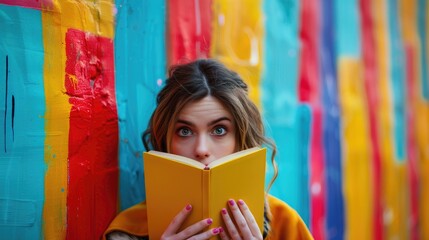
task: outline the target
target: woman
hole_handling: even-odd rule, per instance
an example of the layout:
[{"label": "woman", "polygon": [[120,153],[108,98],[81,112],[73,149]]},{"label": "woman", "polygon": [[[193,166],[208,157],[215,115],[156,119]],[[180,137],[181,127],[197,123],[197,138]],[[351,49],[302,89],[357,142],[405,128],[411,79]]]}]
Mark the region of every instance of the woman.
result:
[{"label": "woman", "polygon": [[[144,134],[143,139],[146,149],[168,152],[188,157],[205,164],[234,152],[266,144],[272,148],[273,152],[271,159],[275,167],[274,157],[276,150],[275,145],[264,136],[264,128],[259,110],[248,97],[248,88],[242,79],[234,72],[215,60],[209,59],[200,59],[186,64],[174,66],[170,69],[168,78],[164,87],[157,96],[157,106],[150,120],[148,128]],[[203,219],[182,231],[177,231],[188,215],[192,213],[192,206],[185,206],[172,221],[163,234],[162,239],[206,239],[218,235],[220,239],[313,239],[304,223],[297,213],[286,204],[273,196],[267,195],[265,207],[264,228],[262,232],[255,223],[253,216],[244,201],[240,200],[236,201],[232,199],[228,201],[231,215],[224,209],[220,209],[225,225],[225,229],[218,226],[210,226],[211,219]],[[105,236],[109,239],[148,239],[147,232],[147,221],[145,203],[143,202],[126,210],[117,216],[106,231]],[[276,173],[270,184],[274,181]]]}]

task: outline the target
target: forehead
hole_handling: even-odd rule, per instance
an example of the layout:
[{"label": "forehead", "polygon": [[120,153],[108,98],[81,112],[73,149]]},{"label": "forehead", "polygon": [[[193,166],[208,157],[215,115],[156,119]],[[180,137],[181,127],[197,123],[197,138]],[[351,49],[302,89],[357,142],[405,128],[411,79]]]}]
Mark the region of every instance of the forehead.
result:
[{"label": "forehead", "polygon": [[186,120],[193,120],[195,121],[208,119],[210,118],[227,117],[232,120],[232,116],[228,109],[216,98],[212,96],[207,96],[199,100],[187,103],[183,108],[178,115],[179,119]]}]

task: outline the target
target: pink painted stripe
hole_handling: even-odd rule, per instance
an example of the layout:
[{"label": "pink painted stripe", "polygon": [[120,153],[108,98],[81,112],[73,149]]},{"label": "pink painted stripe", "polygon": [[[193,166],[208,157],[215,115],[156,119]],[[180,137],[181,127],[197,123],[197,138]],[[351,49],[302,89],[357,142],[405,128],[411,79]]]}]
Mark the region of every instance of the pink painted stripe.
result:
[{"label": "pink painted stripe", "polygon": [[373,238],[383,240],[383,219],[381,179],[381,157],[378,132],[377,129],[377,111],[380,106],[378,101],[379,97],[378,74],[376,55],[376,46],[374,32],[374,25],[372,13],[371,0],[360,0],[362,42],[362,47],[364,70],[364,85],[367,96],[370,133],[370,137],[372,149],[373,185],[373,200],[374,204],[373,219]]},{"label": "pink painted stripe", "polygon": [[210,52],[211,28],[211,20],[212,12],[211,10],[212,0],[185,0],[181,1],[173,0],[169,0],[168,3],[168,35],[167,39],[168,43],[168,57],[169,65],[193,60],[199,58],[203,58],[208,57]]},{"label": "pink painted stripe", "polygon": [[326,193],[325,170],[322,137],[323,139],[322,128],[322,118],[323,110],[321,104],[320,72],[319,71],[320,65],[319,61],[320,21],[320,1],[303,0],[301,3],[301,11],[300,19],[301,23],[300,30],[300,38],[302,45],[300,61],[299,78],[298,87],[299,100],[304,103],[310,103],[312,110],[312,128],[310,144],[310,200],[311,208],[310,229],[315,239],[322,240],[326,238]]},{"label": "pink painted stripe", "polygon": [[415,72],[417,67],[414,60],[416,59],[415,49],[409,45],[405,47],[406,55],[407,99],[407,114],[406,112],[407,120],[407,149],[409,182],[410,200],[409,198],[410,210],[409,222],[410,226],[410,239],[415,240],[419,239],[419,199],[418,194],[419,190],[418,163],[418,153],[416,130],[416,123],[415,116],[417,113],[417,108],[416,106],[419,94],[416,90],[416,81],[417,83]]}]

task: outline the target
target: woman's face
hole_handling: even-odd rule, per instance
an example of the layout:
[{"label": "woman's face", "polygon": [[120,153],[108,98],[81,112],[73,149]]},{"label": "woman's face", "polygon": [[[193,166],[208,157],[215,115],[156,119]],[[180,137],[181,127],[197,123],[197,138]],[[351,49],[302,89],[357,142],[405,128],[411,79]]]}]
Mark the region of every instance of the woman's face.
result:
[{"label": "woman's face", "polygon": [[175,123],[171,146],[171,153],[184,156],[198,161],[206,165],[215,160],[222,157],[235,152],[236,147],[235,126],[232,116],[227,109],[223,106],[219,100],[211,96],[208,96],[200,100],[188,103],[181,111],[178,116],[178,121]]}]

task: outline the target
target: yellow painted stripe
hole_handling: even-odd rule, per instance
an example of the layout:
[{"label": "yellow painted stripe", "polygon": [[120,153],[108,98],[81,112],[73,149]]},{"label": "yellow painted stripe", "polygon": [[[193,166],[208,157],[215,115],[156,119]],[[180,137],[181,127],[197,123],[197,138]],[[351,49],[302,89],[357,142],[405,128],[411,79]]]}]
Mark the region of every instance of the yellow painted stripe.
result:
[{"label": "yellow painted stripe", "polygon": [[71,28],[77,29],[95,34],[101,36],[111,38],[113,39],[114,35],[114,12],[115,6],[113,0],[101,0],[97,1],[89,0],[78,1],[72,0],[61,0],[57,6],[59,6],[59,10],[61,17],[61,25],[64,30]]},{"label": "yellow painted stripe", "polygon": [[45,146],[45,160],[47,167],[45,178],[45,201],[43,215],[43,234],[45,239],[66,239],[66,233],[67,205],[66,207],[68,173],[67,168],[69,129],[69,115],[71,106],[68,101],[69,97],[65,94],[65,88],[64,83],[66,55],[65,50],[65,34],[69,28],[77,29],[113,39],[114,33],[114,7],[113,0],[99,1],[95,2],[90,0],[81,1],[57,0],[47,9],[42,9],[43,33],[45,53],[44,74],[44,80],[46,103],[45,126],[46,135]]},{"label": "yellow painted stripe", "polygon": [[261,106],[260,93],[260,86],[261,64],[262,59],[261,55],[263,27],[262,20],[262,12],[261,14],[262,5],[260,0],[239,0],[235,1],[223,0],[213,0],[213,25],[210,57],[218,59],[239,74],[246,82],[249,86],[249,94],[251,99],[260,107]]},{"label": "yellow painted stripe", "polygon": [[61,28],[61,13],[58,9],[58,5],[54,3],[54,8],[49,11],[42,11],[43,31],[43,36],[45,52],[44,75],[45,96],[46,100],[45,127],[46,135],[45,146],[45,161],[47,166],[45,178],[45,200],[43,214],[43,223],[44,239],[65,239],[66,233],[66,225],[67,171],[68,146],[69,126],[69,118],[70,106],[68,102],[68,96],[64,94],[65,90],[64,84],[65,66],[65,56],[64,33]]},{"label": "yellow painted stripe", "polygon": [[346,238],[351,240],[356,239],[372,239],[373,217],[373,208],[371,176],[370,172],[371,166],[369,138],[367,116],[367,112],[363,82],[361,61],[358,59],[346,58],[344,57],[339,59],[338,72],[339,97],[342,115],[343,135],[344,192],[346,211],[346,227],[347,231]]}]

